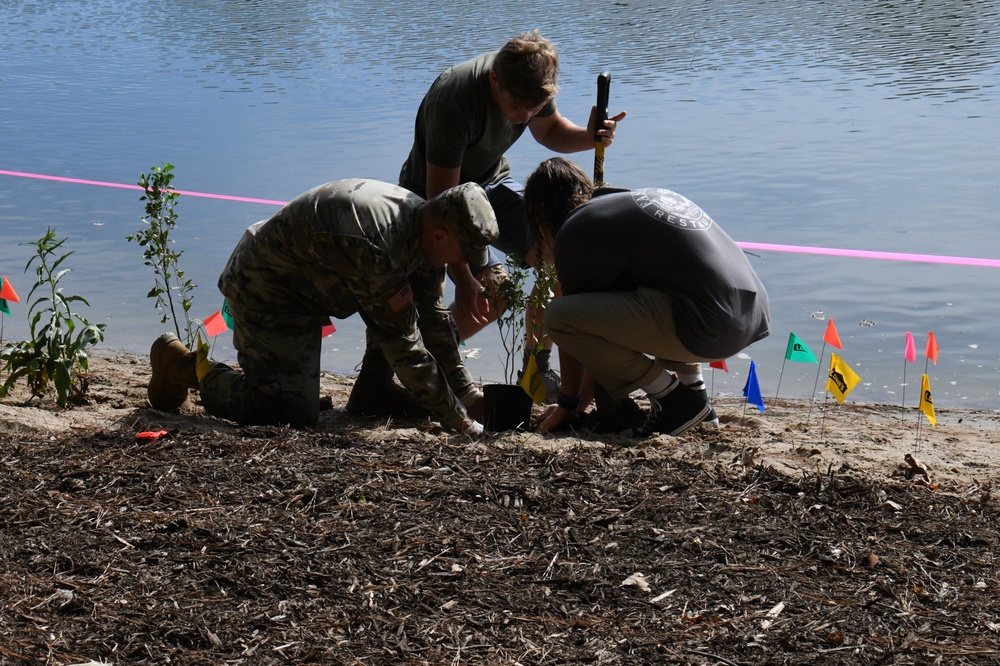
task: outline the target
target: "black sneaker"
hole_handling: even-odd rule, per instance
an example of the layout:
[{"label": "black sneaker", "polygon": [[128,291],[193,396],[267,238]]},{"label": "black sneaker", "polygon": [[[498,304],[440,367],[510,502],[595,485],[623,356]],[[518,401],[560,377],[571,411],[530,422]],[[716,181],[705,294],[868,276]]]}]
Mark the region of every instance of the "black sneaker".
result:
[{"label": "black sneaker", "polygon": [[695,392],[699,393],[709,404],[709,411],[708,415],[703,422],[717,427],[721,424],[719,418],[708,398],[707,391],[704,389],[699,390],[695,389]]},{"label": "black sneaker", "polygon": [[[709,400],[704,381],[699,380],[699,381],[686,385],[690,388],[701,394],[707,402]],[[710,403],[711,411],[704,421],[704,423],[716,426],[720,424],[719,418],[713,407],[712,408]]]},{"label": "black sneaker", "polygon": [[585,420],[585,426],[596,434],[618,434],[626,436],[630,436],[645,425],[647,418],[646,414],[630,396],[616,401],[610,395],[600,384],[595,384],[594,404],[595,409],[587,414]]},{"label": "black sneaker", "polygon": [[706,397],[696,390],[692,389],[677,381],[666,395],[656,398],[650,397],[651,413],[646,425],[637,434],[641,437],[647,437],[656,434],[666,434],[672,436],[677,436],[707,419],[713,410]]}]

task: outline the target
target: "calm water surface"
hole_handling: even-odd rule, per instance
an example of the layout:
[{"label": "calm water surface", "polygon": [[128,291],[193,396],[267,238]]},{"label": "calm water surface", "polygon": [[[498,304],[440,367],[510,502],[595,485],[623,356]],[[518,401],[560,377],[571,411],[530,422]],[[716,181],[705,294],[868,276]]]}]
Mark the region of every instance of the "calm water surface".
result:
[{"label": "calm water surface", "polygon": [[[363,176],[394,182],[411,142],[413,115],[428,84],[441,70],[535,26],[556,42],[562,59],[560,110],[582,124],[594,99],[597,73],[612,72],[612,109],[630,112],[606,158],[606,177],[616,186],[669,186],[699,203],[738,241],[976,257],[1000,258],[998,162],[1000,151],[1000,3],[763,2],[551,2],[355,3],[296,1],[104,1],[0,2],[0,170],[130,184],[153,165],[174,163],[178,189],[285,201],[325,180]],[[1000,335],[997,331],[999,269],[760,252],[751,257],[771,296],[774,334],[710,377],[716,393],[740,394],[750,358],[756,361],[765,399],[779,387],[782,398],[812,396],[817,366],[782,363],[790,330],[820,354],[827,318],[834,318],[845,348],[839,352],[864,378],[852,401],[898,403],[902,400],[904,332],[914,332],[919,352],[933,329],[942,348],[938,364],[928,369],[937,407],[997,407],[1000,402]],[[64,286],[91,301],[83,315],[108,325],[106,347],[143,352],[163,327],[147,293],[153,284],[138,247],[124,240],[138,229],[143,207],[137,191],[0,176],[0,267],[25,299],[34,277],[22,273],[32,242],[51,225],[75,252]],[[206,317],[221,305],[215,279],[244,227],[273,213],[275,206],[185,197],[178,206],[182,266],[196,284],[195,314]],[[323,364],[330,371],[351,372],[362,355],[363,327],[355,316],[326,341]],[[499,337],[491,328],[469,342],[470,368],[485,380],[499,377]],[[548,153],[526,137],[510,153],[516,176],[523,179]],[[4,340],[27,335],[27,302],[2,319]],[[914,405],[925,362],[906,367],[906,403]],[[216,337],[215,356],[232,359],[231,335]],[[575,156],[589,170],[592,153]]]}]

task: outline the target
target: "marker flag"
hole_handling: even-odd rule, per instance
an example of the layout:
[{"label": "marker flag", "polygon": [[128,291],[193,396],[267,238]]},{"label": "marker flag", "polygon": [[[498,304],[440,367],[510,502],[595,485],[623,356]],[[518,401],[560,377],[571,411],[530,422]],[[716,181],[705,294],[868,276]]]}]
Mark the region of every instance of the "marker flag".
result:
[{"label": "marker flag", "polygon": [[206,318],[203,322],[206,334],[210,337],[213,337],[229,329],[224,318],[221,310],[220,310]]},{"label": "marker flag", "polygon": [[16,302],[20,302],[20,300],[6,276],[4,275],[0,281],[0,299]]},{"label": "marker flag", "polygon": [[225,298],[220,311],[223,319],[227,327],[231,330],[235,330],[235,325],[231,313],[228,302]]},{"label": "marker flag", "polygon": [[914,363],[916,358],[915,345],[912,333],[908,331],[906,334],[905,351],[904,353],[906,361],[910,363]]},{"label": "marker flag", "polygon": [[751,360],[746,384],[743,389],[743,394],[746,398],[748,403],[757,406],[760,412],[764,412],[765,408],[757,375],[756,370],[755,362]]},{"label": "marker flag", "polygon": [[6,299],[0,299],[0,313],[6,314],[8,316],[12,316],[11,312]]},{"label": "marker flag", "polygon": [[825,342],[839,349],[842,349],[842,345],[833,319],[832,318],[828,320],[828,325],[823,338]]},{"label": "marker flag", "polygon": [[541,373],[539,372],[535,354],[533,352],[529,357],[526,367],[521,380],[520,385],[525,392],[530,396],[535,404],[542,405],[546,395],[546,390]]},{"label": "marker flag", "polygon": [[337,331],[332,319],[328,318],[328,322],[322,327],[321,332],[321,337],[326,337]]},{"label": "marker flag", "polygon": [[713,361],[709,364],[711,368],[720,369],[728,373],[728,368],[726,360],[722,358],[722,360]]},{"label": "marker flag", "polygon": [[791,331],[789,338],[785,356],[786,360],[798,362],[807,362],[816,364],[820,363],[808,346]]},{"label": "marker flag", "polygon": [[924,374],[922,378],[921,398],[920,399],[919,408],[926,416],[931,425],[936,425],[936,417],[934,411],[932,397],[930,388],[928,375]]},{"label": "marker flag", "polygon": [[196,351],[196,375],[199,382],[207,375],[211,368],[211,364],[208,359],[208,353],[209,349],[208,344],[202,341],[201,332],[199,329],[197,336]]},{"label": "marker flag", "polygon": [[939,351],[939,349],[934,332],[929,332],[925,355],[930,360],[936,365]]},{"label": "marker flag", "polygon": [[848,394],[860,383],[861,379],[848,364],[844,362],[835,354],[831,354],[831,363],[828,381],[825,388],[836,397],[838,403],[842,403]]}]

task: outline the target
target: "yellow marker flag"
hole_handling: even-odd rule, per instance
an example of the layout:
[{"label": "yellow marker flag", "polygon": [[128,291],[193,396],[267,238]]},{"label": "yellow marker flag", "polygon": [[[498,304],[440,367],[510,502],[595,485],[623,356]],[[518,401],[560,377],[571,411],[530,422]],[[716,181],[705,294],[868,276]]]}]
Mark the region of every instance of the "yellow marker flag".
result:
[{"label": "yellow marker flag", "polygon": [[196,376],[200,382],[209,371],[211,367],[208,357],[208,344],[202,341],[200,330],[197,335],[196,358]]},{"label": "yellow marker flag", "polygon": [[828,381],[825,388],[832,393],[840,404],[842,403],[848,394],[860,383],[861,379],[848,364],[844,362],[835,354],[831,354],[831,362]]},{"label": "yellow marker flag", "polygon": [[538,370],[535,354],[531,354],[528,361],[520,383],[522,388],[532,399],[535,404],[541,405],[545,399],[546,391],[541,373]]},{"label": "yellow marker flag", "polygon": [[925,373],[922,378],[922,384],[919,408],[926,416],[931,425],[936,425],[936,418],[934,410],[928,376]]}]

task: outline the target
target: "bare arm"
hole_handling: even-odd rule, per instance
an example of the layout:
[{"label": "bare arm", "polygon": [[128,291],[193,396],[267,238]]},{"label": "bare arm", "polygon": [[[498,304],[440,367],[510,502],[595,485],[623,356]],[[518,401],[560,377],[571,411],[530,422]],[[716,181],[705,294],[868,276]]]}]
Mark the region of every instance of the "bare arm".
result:
[{"label": "bare arm", "polygon": [[430,199],[444,191],[460,184],[460,168],[450,168],[440,167],[427,161],[426,166],[427,179],[426,182],[426,190],[427,198]]},{"label": "bare arm", "polygon": [[537,431],[543,434],[548,433],[564,424],[575,413],[580,409],[587,406],[582,399],[586,399],[589,404],[590,396],[584,396],[587,376],[584,366],[560,347],[559,352],[559,359],[561,378],[561,386],[560,393],[572,399],[581,399],[577,406],[571,409],[556,405],[551,406],[542,415],[543,421]]},{"label": "bare arm", "polygon": [[[547,148],[556,152],[565,153],[578,152],[594,148],[594,128],[596,121],[596,107],[592,107],[587,127],[580,127],[563,116],[557,111],[549,116],[543,117],[535,116],[529,123],[529,129],[537,142]],[[627,113],[623,111],[607,120],[603,129],[598,133],[605,145],[610,146],[613,141],[617,123],[626,117]]]}]

